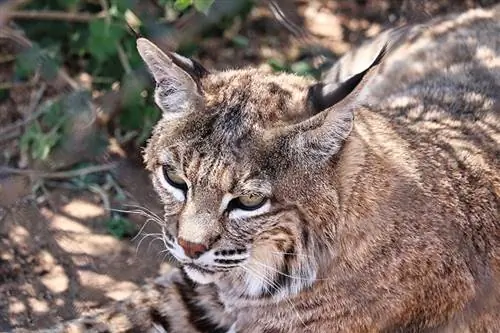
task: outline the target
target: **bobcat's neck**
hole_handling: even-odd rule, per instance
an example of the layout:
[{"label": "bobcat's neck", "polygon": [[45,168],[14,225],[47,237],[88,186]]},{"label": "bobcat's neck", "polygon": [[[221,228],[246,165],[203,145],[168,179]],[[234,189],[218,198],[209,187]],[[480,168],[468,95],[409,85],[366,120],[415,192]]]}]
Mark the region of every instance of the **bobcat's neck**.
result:
[{"label": "bobcat's neck", "polygon": [[[361,109],[356,115],[356,124],[341,153],[335,167],[336,183],[339,198],[340,214],[336,232],[337,234],[340,262],[351,268],[358,269],[365,267],[375,254],[394,237],[399,222],[404,218],[399,218],[402,200],[406,204],[412,201],[412,194],[416,197],[422,195],[418,170],[407,146],[391,129],[388,123],[382,119],[376,114],[367,109]],[[411,211],[411,207],[404,207],[404,209]]]}]

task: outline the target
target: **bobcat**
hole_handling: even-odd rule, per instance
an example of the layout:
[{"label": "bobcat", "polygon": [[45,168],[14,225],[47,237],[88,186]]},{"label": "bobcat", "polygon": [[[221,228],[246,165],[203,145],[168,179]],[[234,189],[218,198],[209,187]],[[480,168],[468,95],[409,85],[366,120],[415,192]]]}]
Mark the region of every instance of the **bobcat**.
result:
[{"label": "bobcat", "polygon": [[[196,62],[171,52],[164,52],[144,38],[137,39],[138,50],[156,81],[155,101],[163,112],[144,153],[145,162],[165,209],[163,232],[164,245],[181,265],[161,284],[115,307],[114,312],[99,316],[109,331],[188,332],[288,333],[293,332],[500,332],[500,5],[434,20],[425,25],[386,34],[341,59],[321,83],[288,74],[270,74],[252,68],[211,73]],[[92,323],[82,325],[91,331]],[[376,58],[366,67],[366,60]]]}]

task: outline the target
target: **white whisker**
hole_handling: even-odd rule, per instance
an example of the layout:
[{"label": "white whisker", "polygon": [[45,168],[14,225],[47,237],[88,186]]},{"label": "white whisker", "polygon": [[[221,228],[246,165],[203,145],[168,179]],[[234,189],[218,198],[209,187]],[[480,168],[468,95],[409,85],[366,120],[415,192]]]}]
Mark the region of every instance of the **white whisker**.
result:
[{"label": "white whisker", "polygon": [[[311,282],[311,279],[307,278],[298,277],[287,274],[284,273],[275,268],[274,268],[256,260],[253,261],[253,262],[261,266],[271,270],[283,276],[290,277],[288,278],[305,281]],[[314,281],[325,281],[332,280],[327,278],[323,279],[315,278]]]},{"label": "white whisker", "polygon": [[[266,283],[272,287],[275,291],[279,291],[279,286],[273,281],[264,275],[260,274],[259,272],[254,270],[249,267],[242,266],[243,269],[252,275],[253,275],[259,279],[261,279]],[[297,309],[294,305],[291,300],[286,297],[284,299],[288,302],[296,314],[298,318],[304,327],[306,326]]]},{"label": "white whisker", "polygon": [[151,216],[152,216],[158,219],[158,220],[162,220],[160,216],[159,216],[154,212],[150,209],[144,206],[137,205],[131,204],[124,204],[125,207],[130,207],[135,208],[141,210],[142,210],[147,213]]},{"label": "white whisker", "polygon": [[149,222],[156,222],[150,218],[148,218],[143,224],[139,231],[137,232],[136,236],[135,236],[130,240],[134,241],[135,241],[135,240],[138,236],[142,234],[143,231]]},{"label": "white whisker", "polygon": [[162,235],[158,233],[152,233],[150,234],[145,234],[138,243],[136,249],[136,255],[137,255],[141,244],[142,244],[143,241],[149,237],[154,237],[150,242],[148,246],[147,251],[149,252],[150,249],[152,245],[155,241],[162,240]]},{"label": "white whisker", "polygon": [[311,259],[311,257],[309,255],[297,253],[291,252],[287,252],[271,251],[267,252],[269,253],[279,255],[288,255],[300,257],[303,257],[307,259]]}]

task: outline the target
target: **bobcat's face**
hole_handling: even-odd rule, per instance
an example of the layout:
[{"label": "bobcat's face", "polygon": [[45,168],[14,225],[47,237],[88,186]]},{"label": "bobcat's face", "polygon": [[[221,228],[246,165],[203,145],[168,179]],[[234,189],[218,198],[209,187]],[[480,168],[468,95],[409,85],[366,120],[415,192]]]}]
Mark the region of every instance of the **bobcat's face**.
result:
[{"label": "bobcat's face", "polygon": [[[276,141],[269,139],[275,136],[274,127],[265,127],[280,122],[291,122],[281,114],[285,108],[302,107],[306,96],[306,86],[301,79],[293,78],[296,83],[301,83],[304,88],[289,92],[273,83],[274,77],[263,80],[255,80],[257,72],[235,72],[222,73],[203,82],[205,103],[203,111],[189,113],[181,117],[166,117],[160,121],[146,150],[147,161],[153,176],[153,183],[164,204],[167,221],[164,230],[165,245],[192,279],[201,283],[209,283],[229,275],[238,277],[246,285],[245,292],[251,295],[258,295],[264,292],[274,293],[283,286],[266,286],[262,281],[265,277],[271,281],[280,276],[278,272],[289,275],[293,271],[283,266],[292,265],[297,267],[293,274],[298,278],[292,281],[296,289],[307,281],[312,281],[315,276],[314,261],[302,260],[308,245],[302,236],[307,233],[308,225],[302,220],[292,199],[301,197],[298,193],[283,193],[283,187],[295,192],[294,172],[286,165],[291,163]],[[258,93],[261,98],[266,98],[267,104],[260,104],[251,93]],[[270,118],[265,121],[255,116]],[[290,174],[284,182],[286,172]]]},{"label": "bobcat's face", "polygon": [[[325,197],[322,191],[327,180],[320,173],[328,167],[328,161],[337,153],[352,127],[352,113],[346,97],[362,79],[362,75],[352,79],[344,85],[333,87],[322,84],[310,86],[307,80],[290,75],[274,75],[255,70],[242,70],[210,74],[198,64],[191,60],[172,53],[165,54],[147,40],[138,39],[138,49],[158,83],[154,99],[165,114],[157,125],[145,151],[145,160],[152,175],[154,185],[165,206],[164,245],[181,264],[189,277],[199,283],[229,283],[242,296],[286,296],[312,284],[316,278],[322,257],[332,258],[331,247],[327,242],[332,239],[332,230],[322,227],[321,217],[309,218],[321,205],[335,211],[337,204],[334,192]],[[324,111],[341,100],[346,110]]]}]

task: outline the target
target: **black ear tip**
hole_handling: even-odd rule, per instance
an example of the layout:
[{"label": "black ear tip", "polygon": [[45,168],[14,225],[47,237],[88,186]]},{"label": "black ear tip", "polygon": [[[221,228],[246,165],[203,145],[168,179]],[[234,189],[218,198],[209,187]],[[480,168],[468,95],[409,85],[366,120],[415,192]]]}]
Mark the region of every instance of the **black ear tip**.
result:
[{"label": "black ear tip", "polygon": [[388,50],[388,43],[385,43],[379,52],[377,56],[370,66],[368,67],[370,68],[379,65],[386,55]]},{"label": "black ear tip", "polygon": [[322,93],[325,85],[322,81],[318,83],[314,84],[309,87],[307,95],[307,100],[311,105],[313,110],[317,111],[322,110],[326,107],[324,107],[324,102],[322,97]]},{"label": "black ear tip", "polygon": [[137,39],[144,37],[139,33],[141,32],[136,31],[127,21],[126,23],[128,28],[132,33],[135,37]]}]

